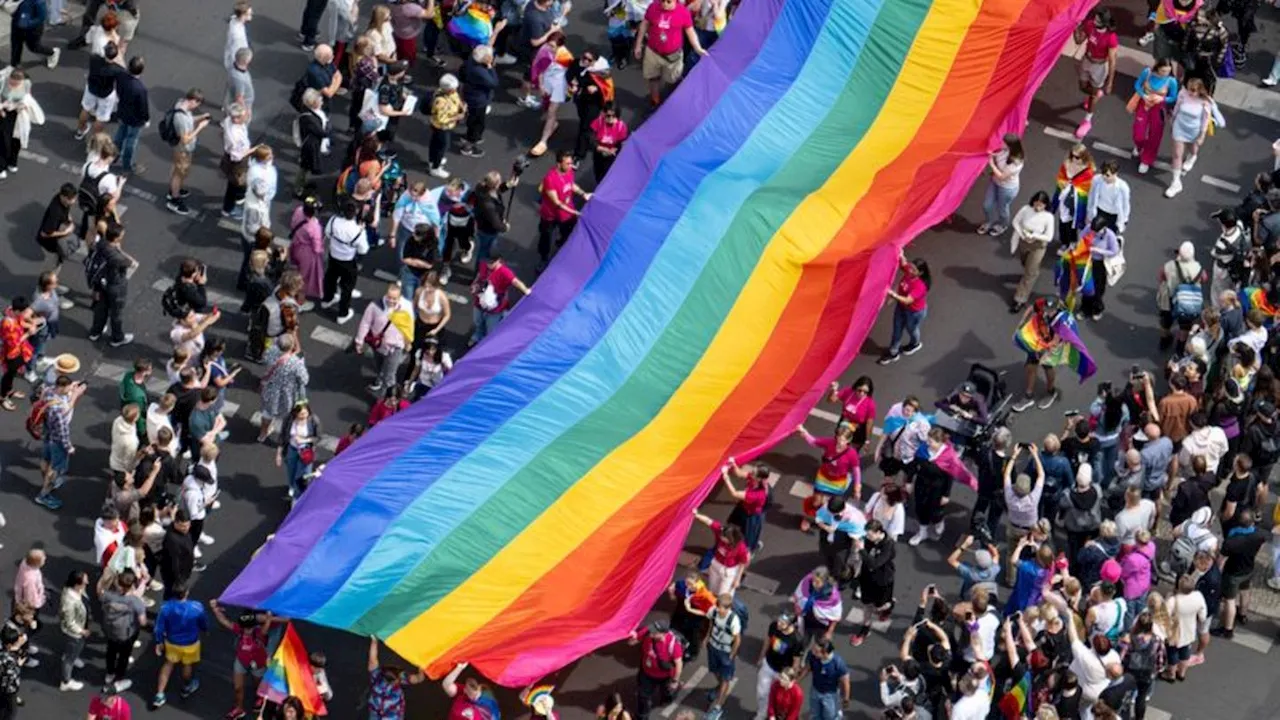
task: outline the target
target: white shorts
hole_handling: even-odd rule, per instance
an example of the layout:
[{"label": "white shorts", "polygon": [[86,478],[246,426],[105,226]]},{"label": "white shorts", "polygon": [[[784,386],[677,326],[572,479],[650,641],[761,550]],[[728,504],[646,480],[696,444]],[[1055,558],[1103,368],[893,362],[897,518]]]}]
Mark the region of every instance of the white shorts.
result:
[{"label": "white shorts", "polygon": [[567,98],[567,80],[564,74],[544,73],[540,83],[540,88],[549,101],[553,103],[562,104],[566,102]]},{"label": "white shorts", "polygon": [[111,94],[105,98],[100,98],[92,94],[86,86],[81,101],[81,108],[99,122],[109,122],[115,111],[118,100],[117,93],[113,90]]}]

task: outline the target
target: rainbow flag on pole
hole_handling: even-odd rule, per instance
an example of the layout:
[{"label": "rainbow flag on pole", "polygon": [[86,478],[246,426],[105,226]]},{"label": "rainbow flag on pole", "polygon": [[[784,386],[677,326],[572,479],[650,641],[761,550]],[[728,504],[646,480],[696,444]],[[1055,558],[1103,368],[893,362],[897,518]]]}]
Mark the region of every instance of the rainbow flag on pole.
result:
[{"label": "rainbow flag on pole", "polygon": [[493,29],[492,14],[472,2],[467,9],[459,13],[449,20],[447,28],[450,35],[460,41],[469,48],[488,43]]},{"label": "rainbow flag on pole", "polygon": [[497,684],[520,688],[629,635],[667,587],[694,519],[692,512],[720,482],[720,469],[730,455],[747,462],[789,434],[860,351],[893,282],[901,248],[959,207],[1005,133],[1022,131],[1036,90],[1096,0],[752,0],[741,7],[716,45],[626,145],[534,291],[421,402],[374,427],[333,462],[223,596],[225,601],[384,639],[390,648],[437,678],[463,660]]},{"label": "rainbow flag on pole", "polygon": [[1097,372],[1097,366],[1089,354],[1083,341],[1078,334],[1078,328],[1072,314],[1063,310],[1049,322],[1044,321],[1038,313],[1032,313],[1029,319],[1015,331],[1013,339],[1016,347],[1036,357],[1043,365],[1050,367],[1064,366],[1072,368],[1082,383]]},{"label": "rainbow flag on pole", "polygon": [[279,644],[267,667],[266,672],[258,688],[258,695],[272,702],[281,703],[286,697],[294,696],[300,699],[306,712],[316,716],[327,716],[327,709],[318,689],[308,654],[293,626],[289,622]]},{"label": "rainbow flag on pole", "polygon": [[1240,296],[1243,312],[1246,314],[1252,310],[1258,310],[1269,320],[1273,320],[1280,316],[1280,308],[1278,308],[1269,301],[1266,290],[1260,287],[1247,287],[1240,291]]}]

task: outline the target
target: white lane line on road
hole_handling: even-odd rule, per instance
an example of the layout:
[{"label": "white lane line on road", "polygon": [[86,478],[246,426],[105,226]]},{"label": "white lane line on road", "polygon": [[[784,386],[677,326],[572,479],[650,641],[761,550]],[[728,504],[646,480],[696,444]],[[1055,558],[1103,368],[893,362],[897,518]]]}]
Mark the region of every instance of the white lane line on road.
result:
[{"label": "white lane line on road", "polygon": [[222,415],[229,419],[235,416],[240,408],[238,403],[227,401],[223,405]]},{"label": "white lane line on road", "polygon": [[1233,194],[1239,194],[1242,188],[1237,184],[1222,180],[1212,176],[1206,175],[1202,175],[1200,178],[1203,183],[1226,191]]},{"label": "white lane line on road", "polygon": [[227,218],[220,218],[218,222],[218,227],[222,229],[234,232],[239,232],[241,228],[241,224],[234,220]]},{"label": "white lane line on road", "polygon": [[1152,167],[1157,170],[1164,172],[1172,172],[1173,170],[1172,166],[1168,162],[1160,160],[1157,160]]},{"label": "white lane line on road", "polygon": [[321,439],[318,443],[320,447],[328,452],[332,453],[336,451],[336,448],[340,438],[332,435],[322,435]]},{"label": "white lane line on road", "polygon": [[1072,131],[1064,130],[1049,126],[1045,126],[1043,129],[1044,134],[1058,139],[1070,141],[1077,141],[1077,139]]},{"label": "white lane line on road", "polygon": [[350,345],[352,338],[347,334],[333,330],[318,324],[310,335],[311,339],[336,348],[344,349]]},{"label": "white lane line on road", "polygon": [[1236,644],[1266,655],[1270,651],[1274,644],[1273,640],[1264,636],[1241,627],[1237,627],[1231,640]]},{"label": "white lane line on road", "polygon": [[777,593],[779,586],[779,582],[774,579],[764,577],[752,572],[748,572],[744,577],[740,586],[771,597]]},{"label": "white lane line on road", "polygon": [[[1213,97],[1219,105],[1280,121],[1280,93],[1237,80],[1224,78],[1218,80]],[[1117,51],[1117,73],[1136,78],[1143,69],[1152,65],[1154,60],[1151,54],[1135,48],[1120,46]],[[1062,55],[1071,58],[1078,57],[1080,48],[1072,40],[1063,47]],[[1126,101],[1131,90],[1122,82],[1117,84],[1117,101]]]},{"label": "white lane line on road", "polygon": [[815,407],[809,411],[809,415],[832,423],[837,423],[840,419],[840,415],[832,412],[820,409]]},{"label": "white lane line on road", "polygon": [[661,710],[661,716],[665,718],[670,718],[676,710],[691,693],[696,686],[705,678],[708,673],[707,669],[704,665],[696,668],[693,674],[689,679],[687,683],[683,685],[671,702]]},{"label": "white lane line on road", "polygon": [[19,151],[20,158],[33,162],[40,165],[48,165],[50,161],[48,157],[41,154],[30,151],[24,149]]},{"label": "white lane line on road", "polygon": [[[126,368],[108,363],[101,363],[94,371],[94,375],[117,383],[121,382],[124,376],[130,370]],[[161,395],[165,393],[169,386],[167,378],[153,375],[146,383],[146,389],[150,395]]]},{"label": "white lane line on road", "polygon": [[[394,282],[399,280],[399,276],[383,269],[379,269],[374,272],[375,279],[381,280],[387,282]],[[446,296],[453,302],[462,305],[468,305],[470,301],[468,297],[452,292],[446,291]]]},{"label": "white lane line on road", "polygon": [[1110,154],[1122,158],[1132,158],[1132,152],[1100,141],[1095,141],[1092,146],[1096,150]]},{"label": "white lane line on road", "polygon": [[[217,290],[206,287],[206,295],[211,304],[223,306],[221,309],[238,308],[241,303],[240,299]],[[152,284],[152,288],[162,293],[166,291],[173,285],[174,281],[172,278],[160,278]]]},{"label": "white lane line on road", "polygon": [[797,479],[793,484],[789,492],[791,496],[796,498],[805,499],[813,495],[813,488],[811,484],[806,481]]},{"label": "white lane line on road", "polygon": [[1148,706],[1147,705],[1145,719],[1148,720],[1172,720],[1172,714],[1162,710]]}]

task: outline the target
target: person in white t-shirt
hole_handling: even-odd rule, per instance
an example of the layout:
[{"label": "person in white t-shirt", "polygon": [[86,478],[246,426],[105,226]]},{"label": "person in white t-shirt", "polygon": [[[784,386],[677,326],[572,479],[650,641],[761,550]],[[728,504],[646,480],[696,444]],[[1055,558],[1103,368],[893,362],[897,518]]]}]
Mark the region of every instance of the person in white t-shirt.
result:
[{"label": "person in white t-shirt", "polygon": [[961,697],[952,707],[951,720],[986,720],[991,710],[991,698],[989,690],[992,680],[985,665],[975,664],[965,676],[961,678],[958,685]]},{"label": "person in white t-shirt", "polygon": [[1198,640],[1200,628],[1207,628],[1207,607],[1203,595],[1195,588],[1196,582],[1191,575],[1184,575],[1178,580],[1177,593],[1166,604],[1170,616],[1173,620],[1176,631],[1169,639],[1167,651],[1167,663],[1163,677],[1168,680],[1184,680],[1194,644]]},{"label": "person in white t-shirt", "polygon": [[985,220],[977,229],[978,234],[1002,235],[1010,226],[1010,208],[1020,188],[1020,174],[1024,164],[1025,156],[1021,140],[1017,135],[1011,133],[1004,136],[1002,147],[989,156],[987,167],[990,174],[990,181],[985,194],[983,206]]}]

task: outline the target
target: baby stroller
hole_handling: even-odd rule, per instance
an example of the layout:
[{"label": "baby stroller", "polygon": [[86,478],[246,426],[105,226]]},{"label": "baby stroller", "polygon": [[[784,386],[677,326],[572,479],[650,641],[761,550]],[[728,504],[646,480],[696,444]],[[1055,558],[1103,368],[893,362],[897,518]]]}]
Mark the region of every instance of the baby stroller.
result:
[{"label": "baby stroller", "polygon": [[[961,455],[970,454],[990,442],[997,428],[1008,426],[1012,415],[1010,404],[1012,399],[1003,377],[1005,373],[994,370],[979,363],[973,363],[965,380],[946,398],[937,403],[938,410],[934,418],[934,425],[948,432],[956,449]],[[971,387],[974,395],[983,399],[987,409],[987,420],[981,424],[950,411],[947,402],[958,395],[960,390],[967,385]]]}]

